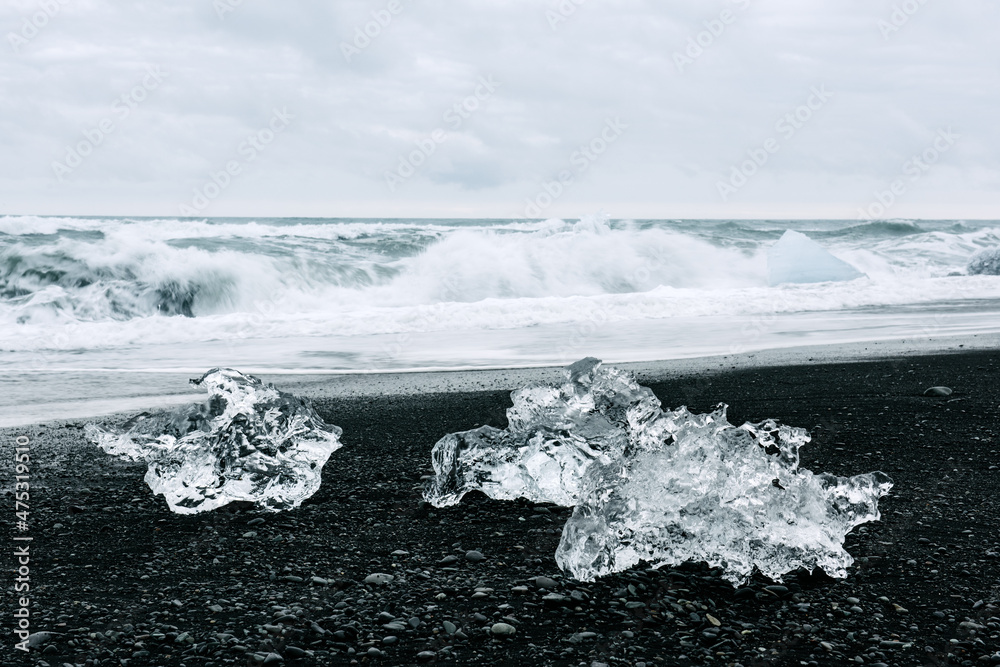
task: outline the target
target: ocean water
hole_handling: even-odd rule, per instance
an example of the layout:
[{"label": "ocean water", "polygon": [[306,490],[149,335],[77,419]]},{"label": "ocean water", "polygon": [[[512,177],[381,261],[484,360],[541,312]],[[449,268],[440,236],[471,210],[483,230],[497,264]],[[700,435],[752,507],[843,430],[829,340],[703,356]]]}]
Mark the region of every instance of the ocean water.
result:
[{"label": "ocean water", "polygon": [[[17,406],[38,398],[28,384],[67,400],[80,391],[57,380],[77,374],[134,373],[147,378],[173,372],[198,374],[217,365],[253,372],[327,372],[560,365],[591,354],[612,362],[669,359],[801,345],[1000,331],[1000,276],[965,275],[968,262],[977,251],[1000,246],[1000,221],[847,221],[553,220],[182,219],[0,216],[0,386],[22,388],[0,406]],[[799,230],[866,275],[853,281],[767,286],[767,250],[788,229]],[[155,381],[146,381],[149,391],[160,392]]]}]

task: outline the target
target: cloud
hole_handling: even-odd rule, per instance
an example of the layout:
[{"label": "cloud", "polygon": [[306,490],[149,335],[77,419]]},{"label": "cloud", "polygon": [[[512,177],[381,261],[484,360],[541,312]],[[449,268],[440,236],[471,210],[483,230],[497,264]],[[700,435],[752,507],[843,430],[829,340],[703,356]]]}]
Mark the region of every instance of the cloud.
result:
[{"label": "cloud", "polygon": [[[303,5],[227,0],[233,10],[219,14],[212,2],[185,0],[173,3],[54,0],[7,2],[0,11],[5,38],[0,92],[0,211],[10,213],[174,215],[281,108],[295,118],[203,211],[203,215],[446,215],[518,216],[544,183],[569,167],[572,154],[594,138],[608,118],[620,117],[630,128],[566,188],[545,214],[576,215],[602,207],[613,215],[654,217],[800,214],[850,216],[899,173],[902,162],[950,126],[963,137],[897,204],[897,215],[968,216],[995,211],[1000,199],[1000,133],[993,120],[1000,96],[996,63],[1000,50],[993,34],[1000,8],[984,0],[954,6],[935,2],[745,0],[704,4],[631,0],[608,2],[484,2],[460,6],[438,0],[357,0]],[[816,85],[825,85],[834,95],[726,202],[719,197],[717,183],[776,131],[775,122],[801,105]],[[149,67],[160,67],[167,76],[61,181],[54,169],[104,118],[116,118],[113,104],[142,81]],[[385,177],[438,127],[449,134],[401,186],[390,192]],[[493,77],[503,84],[453,128],[444,115],[475,92],[481,77]],[[26,23],[51,6],[59,7],[29,39],[22,36]],[[679,68],[678,53],[692,61]]]}]

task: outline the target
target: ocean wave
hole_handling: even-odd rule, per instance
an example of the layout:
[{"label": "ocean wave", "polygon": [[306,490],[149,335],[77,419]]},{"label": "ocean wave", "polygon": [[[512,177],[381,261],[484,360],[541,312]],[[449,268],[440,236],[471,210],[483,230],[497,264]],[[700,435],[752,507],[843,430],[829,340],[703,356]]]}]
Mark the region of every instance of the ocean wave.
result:
[{"label": "ocean wave", "polygon": [[818,230],[812,233],[814,237],[831,239],[836,238],[845,238],[866,239],[904,236],[922,233],[926,230],[915,221],[901,220],[882,220],[848,226],[831,230]]},{"label": "ocean wave", "polygon": [[[288,335],[411,331],[427,326],[506,328],[595,316],[595,308],[613,318],[661,318],[706,314],[773,312],[777,309],[826,310],[975,296],[954,288],[960,281],[936,281],[964,271],[970,257],[983,248],[1000,245],[1000,225],[891,221],[863,224],[799,222],[798,228],[819,227],[833,236],[810,232],[834,254],[870,276],[857,284],[776,291],[766,286],[766,255],[776,223],[745,221],[611,221],[599,216],[575,221],[373,221],[105,219],[8,216],[0,218],[0,322],[5,340],[27,335],[29,328],[72,323],[108,323],[101,333],[115,340],[139,340],[171,317],[170,330],[208,338],[249,316],[260,316]],[[991,296],[993,282],[978,282],[974,286]],[[437,307],[436,314],[426,323],[423,315]],[[123,327],[135,319],[150,323]]]},{"label": "ocean wave", "polygon": [[[903,306],[926,308],[954,308],[956,303],[996,309],[1000,301],[1000,280],[992,276],[959,276],[880,283],[865,279],[850,282],[784,286],[780,288],[758,287],[721,291],[660,287],[648,292],[586,296],[498,299],[492,298],[474,302],[447,302],[396,307],[374,306],[347,309],[331,306],[301,313],[283,310],[281,299],[260,300],[251,309],[192,318],[157,315],[120,321],[71,321],[58,328],[35,320],[16,327],[0,327],[0,351],[123,349],[160,345],[195,345],[217,340],[234,346],[247,341],[284,340],[398,334],[404,346],[409,335],[433,332],[469,332],[493,330],[522,330],[553,325],[569,325],[583,333],[618,323],[661,321],[664,335],[678,337],[692,318],[724,317],[737,328],[750,326],[750,332],[769,329],[779,315],[799,313],[831,314],[874,310]],[[934,317],[928,314],[924,324],[934,326]]]}]

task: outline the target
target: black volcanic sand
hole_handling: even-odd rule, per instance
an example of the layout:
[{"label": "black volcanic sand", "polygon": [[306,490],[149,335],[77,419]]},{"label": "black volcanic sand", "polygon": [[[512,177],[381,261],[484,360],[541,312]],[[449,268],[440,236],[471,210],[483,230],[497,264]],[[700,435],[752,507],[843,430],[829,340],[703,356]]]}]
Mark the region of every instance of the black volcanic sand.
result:
[{"label": "black volcanic sand", "polygon": [[[325,465],[323,488],[297,511],[275,514],[234,506],[202,515],[176,516],[143,483],[144,466],[108,457],[84,441],[81,423],[4,430],[3,460],[10,461],[14,434],[32,439],[32,629],[60,632],[22,656],[5,629],[0,659],[6,664],[165,665],[346,664],[605,665],[1000,665],[1000,469],[1000,351],[855,363],[742,370],[676,379],[652,385],[664,404],[706,411],[726,401],[733,424],[770,418],[812,429],[814,441],[802,449],[804,468],[848,475],[880,469],[893,476],[897,486],[882,503],[883,521],[857,528],[846,541],[857,561],[844,581],[799,572],[778,586],[760,577],[737,591],[702,563],[658,570],[639,568],[586,585],[562,576],[553,558],[567,509],[467,496],[461,505],[437,511],[421,503],[420,486],[434,442],[444,434],[485,424],[506,427],[507,391],[324,401],[316,406],[325,419],[344,427],[344,447]],[[924,397],[921,392],[936,384],[956,390],[947,398]],[[389,584],[364,584],[373,572],[395,575]],[[10,575],[5,592],[5,628],[13,605]],[[494,637],[493,624],[507,623],[515,634]],[[1,517],[9,534],[15,530],[13,508]]]}]

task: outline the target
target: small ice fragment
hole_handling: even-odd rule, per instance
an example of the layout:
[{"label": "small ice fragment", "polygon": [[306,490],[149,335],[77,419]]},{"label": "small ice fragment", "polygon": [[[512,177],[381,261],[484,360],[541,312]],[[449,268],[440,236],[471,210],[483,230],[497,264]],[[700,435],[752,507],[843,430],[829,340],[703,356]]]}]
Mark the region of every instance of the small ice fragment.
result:
[{"label": "small ice fragment", "polygon": [[628,374],[616,369],[602,368],[599,360],[587,357],[564,370],[568,381],[559,388],[540,386],[518,389],[511,394],[513,405],[507,412],[509,427],[503,430],[489,426],[447,435],[436,443],[432,451],[432,463],[435,474],[424,495],[426,501],[438,507],[457,504],[468,491],[478,490],[495,499],[511,500],[523,497],[536,502],[548,502],[570,507],[578,502],[578,488],[588,468],[595,462],[606,464],[621,457],[629,443],[631,424],[638,425],[661,411],[659,402],[648,388],[640,387]]},{"label": "small ice fragment", "polygon": [[824,248],[804,234],[791,230],[787,230],[782,236],[768,251],[768,284],[773,286],[785,283],[808,283],[852,280],[864,275],[848,263],[835,257]]},{"label": "small ice fragment", "polygon": [[90,423],[84,428],[88,438],[108,453],[148,463],[145,480],[155,494],[163,494],[172,512],[186,514],[208,511],[235,501],[250,501],[271,512],[294,508],[317,491],[321,481],[321,471],[329,456],[342,446],[339,440],[342,430],[323,421],[308,402],[233,369],[212,369],[191,383],[207,387],[209,400],[174,411],[140,415],[127,422],[122,430],[106,430]]},{"label": "small ice fragment", "polygon": [[683,407],[662,417],[682,425],[669,441],[588,471],[582,500],[566,523],[555,557],[559,566],[583,582],[632,567],[641,560],[658,567],[700,560],[723,569],[723,577],[735,585],[747,581],[755,568],[769,578],[780,581],[783,574],[796,569],[821,567],[829,576],[844,577],[853,559],[843,548],[844,537],[855,525],[879,519],[877,502],[893,485],[889,477],[879,472],[845,478],[798,469],[798,449],[810,439],[805,430],[776,424],[773,420],[737,427],[727,422],[724,404],[709,416],[679,415],[688,412]]},{"label": "small ice fragment", "polygon": [[972,257],[966,269],[970,275],[980,274],[987,275],[1000,275],[1000,248],[990,248],[981,251]]}]

